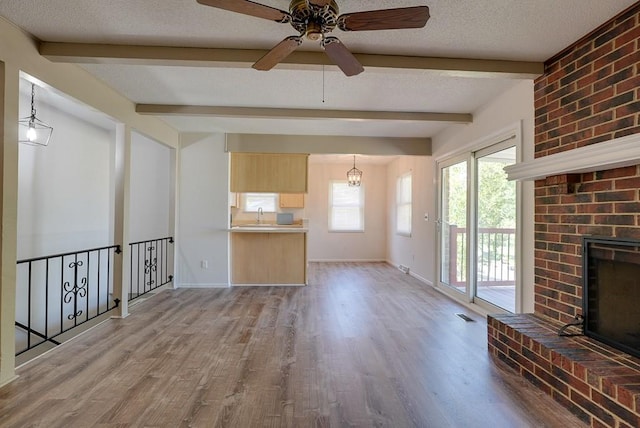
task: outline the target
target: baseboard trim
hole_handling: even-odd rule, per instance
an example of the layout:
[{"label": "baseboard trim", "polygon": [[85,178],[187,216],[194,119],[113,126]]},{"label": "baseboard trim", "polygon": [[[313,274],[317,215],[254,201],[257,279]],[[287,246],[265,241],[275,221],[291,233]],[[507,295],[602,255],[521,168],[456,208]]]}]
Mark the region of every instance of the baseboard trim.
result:
[{"label": "baseboard trim", "polygon": [[230,288],[230,285],[227,283],[186,283],[182,284],[178,284],[175,288],[179,289],[181,288],[190,289],[188,288],[196,289],[203,288],[201,289],[208,288]]},{"label": "baseboard trim", "polygon": [[[6,385],[7,385],[12,382],[19,378],[19,376],[15,375],[14,376],[10,378],[5,380],[4,382],[0,383],[0,388]],[[18,368],[17,366],[16,368]]]},{"label": "baseboard trim", "polygon": [[309,259],[308,262],[311,263],[340,263],[344,262],[349,263],[373,263],[388,262],[384,259]]},{"label": "baseboard trim", "polygon": [[232,284],[231,288],[244,287],[304,287],[307,285],[305,284]]},{"label": "baseboard trim", "polygon": [[[421,276],[422,275],[416,274],[409,266],[409,270],[408,274],[412,277],[416,279],[425,284],[435,288],[433,282]],[[398,267],[403,263],[397,263],[390,260],[385,260],[386,263],[396,268],[400,268]]]},{"label": "baseboard trim", "polygon": [[433,287],[433,282],[428,280],[425,278],[411,271],[410,270],[409,275],[415,278],[421,282],[432,287]]}]

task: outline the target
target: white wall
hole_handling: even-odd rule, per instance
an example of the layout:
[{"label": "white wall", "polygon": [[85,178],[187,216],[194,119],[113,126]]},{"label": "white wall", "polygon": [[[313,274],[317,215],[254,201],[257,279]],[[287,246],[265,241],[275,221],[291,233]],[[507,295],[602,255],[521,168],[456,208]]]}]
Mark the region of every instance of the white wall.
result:
[{"label": "white wall", "polygon": [[[404,156],[398,158],[387,166],[387,208],[388,212],[387,235],[387,261],[396,266],[401,264],[410,268],[411,274],[430,284],[434,284],[435,272],[435,253],[433,252],[435,239],[435,224],[436,216],[433,207],[433,202],[435,198],[435,189],[433,181],[433,163],[431,158],[426,156]],[[412,175],[412,232],[410,237],[398,235],[396,231],[396,186],[397,178],[410,171]],[[429,221],[424,220],[425,213],[429,215]]]},{"label": "white wall", "polygon": [[[45,147],[19,143],[17,227],[17,260],[113,245],[114,187],[114,169],[115,129],[106,129],[66,112],[55,102],[60,100],[48,91],[39,88],[36,92],[37,117],[54,128],[49,145]],[[16,283],[16,320],[43,332],[48,324],[48,334],[59,333],[60,320],[64,320],[64,328],[70,328],[73,324],[60,314],[61,309],[59,301],[48,299],[49,320],[45,322],[46,283],[50,294],[62,294],[61,275],[72,282],[71,272],[59,258],[46,264],[49,276],[45,276],[44,263],[22,264],[17,268]],[[100,281],[106,284],[106,275],[97,273],[95,256],[84,260],[84,254],[81,258],[88,271],[90,262],[93,267],[90,274],[80,269],[80,275],[86,275],[93,287]],[[28,117],[30,113],[30,83],[23,80],[20,95],[20,117]],[[17,350],[27,349],[27,337],[22,330],[15,330]],[[108,271],[103,252],[99,270]],[[91,311],[96,308],[95,300],[90,301]],[[69,314],[70,308],[65,305],[64,314]],[[29,301],[33,306],[32,312],[28,311]]]},{"label": "white wall", "polygon": [[[178,251],[176,275],[176,287],[205,287],[228,286],[228,229],[229,218],[228,197],[229,181],[228,183],[229,157],[224,150],[226,137],[222,134],[210,135],[183,135],[181,140],[179,175],[179,213],[176,251]],[[206,261],[208,268],[202,268],[202,261]]]},{"label": "white wall", "polygon": [[357,163],[357,167],[363,171],[363,184],[365,191],[365,231],[361,233],[337,233],[328,231],[329,186],[330,180],[346,180],[346,172],[353,167],[353,163],[322,163],[310,162],[308,171],[309,183],[305,209],[309,222],[308,245],[308,260],[313,261],[378,261],[386,259],[386,223],[387,219],[386,200],[386,165],[370,165]]},{"label": "white wall", "polygon": [[[112,245],[113,185],[113,161],[114,139],[113,131],[95,126],[42,102],[46,97],[44,91],[39,91],[36,97],[37,116],[55,128],[48,147],[19,144],[18,213],[18,259],[42,256],[103,246]],[[20,117],[29,116],[30,95],[21,90],[20,97]]]},{"label": "white wall", "polygon": [[[479,144],[488,137],[502,130],[521,124],[522,134],[522,146],[521,159],[524,161],[533,159],[534,139],[534,108],[533,81],[522,81],[515,83],[510,89],[475,113],[473,123],[452,128],[435,137],[432,142],[434,160],[439,161],[458,153],[477,149]],[[522,272],[522,312],[533,312],[534,266],[533,262],[534,246],[534,194],[532,182],[527,182],[522,184],[522,217],[521,222],[522,242],[521,246],[522,250],[521,268]],[[435,212],[436,201],[433,197],[430,212]],[[435,243],[431,251],[435,254],[436,248]]]},{"label": "white wall", "polygon": [[152,140],[138,133],[133,132],[131,142],[131,165],[129,238],[133,242],[142,241],[166,237],[170,236],[171,188],[171,178],[172,164],[171,149]]}]

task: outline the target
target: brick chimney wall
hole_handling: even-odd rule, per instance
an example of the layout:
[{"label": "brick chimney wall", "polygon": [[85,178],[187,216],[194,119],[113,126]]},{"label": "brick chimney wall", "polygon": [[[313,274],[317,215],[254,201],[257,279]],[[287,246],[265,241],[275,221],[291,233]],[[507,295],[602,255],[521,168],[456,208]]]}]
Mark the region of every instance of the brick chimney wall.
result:
[{"label": "brick chimney wall", "polygon": [[[535,81],[535,154],[536,158],[585,146],[640,132],[640,2],[628,10],[545,63],[545,74]],[[582,312],[582,277],[581,236],[588,235],[640,238],[640,165],[616,169],[582,174],[549,177],[536,181],[535,200],[535,313],[563,322],[569,322],[577,314]]]}]

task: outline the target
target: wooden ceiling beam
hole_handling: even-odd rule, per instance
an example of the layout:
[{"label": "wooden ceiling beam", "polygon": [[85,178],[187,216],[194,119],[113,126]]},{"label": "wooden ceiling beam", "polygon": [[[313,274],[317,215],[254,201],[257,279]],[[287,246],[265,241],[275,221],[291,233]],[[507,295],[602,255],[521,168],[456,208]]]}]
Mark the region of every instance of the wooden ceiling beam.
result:
[{"label": "wooden ceiling beam", "polygon": [[[154,46],[41,42],[39,48],[40,54],[53,62],[87,64],[120,64],[219,67],[249,67],[265,54],[268,50],[244,49],[171,47]],[[360,54],[355,52],[355,56],[365,68],[388,69],[427,70],[447,75],[470,77],[502,77],[518,79],[533,79],[543,74],[544,68],[543,62],[533,62],[481,59],[471,59],[413,56]],[[313,68],[323,65],[333,65],[328,57],[322,52],[296,51],[285,59],[278,68]]]},{"label": "wooden ceiling beam", "polygon": [[465,124],[473,122],[473,115],[464,113],[414,112],[377,111],[338,110],[308,109],[268,108],[244,107],[202,106],[176,105],[138,104],[135,111],[142,115],[179,116],[242,117],[281,119],[323,119],[346,120],[383,120],[406,121],[425,121],[448,122]]}]

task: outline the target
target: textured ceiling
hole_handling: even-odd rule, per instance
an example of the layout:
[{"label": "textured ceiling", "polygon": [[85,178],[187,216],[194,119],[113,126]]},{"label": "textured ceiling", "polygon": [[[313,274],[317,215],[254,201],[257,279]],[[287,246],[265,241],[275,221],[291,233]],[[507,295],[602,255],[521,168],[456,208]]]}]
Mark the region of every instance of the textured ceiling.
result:
[{"label": "textured ceiling", "polygon": [[[299,70],[283,67],[267,72],[259,72],[240,64],[227,67],[186,67],[159,65],[85,64],[87,70],[136,103],[350,110],[369,110],[419,112],[474,113],[485,103],[510,87],[515,81],[507,76],[473,77],[431,71],[370,68],[360,75],[346,79],[334,66],[317,66]],[[604,1],[600,0],[483,0],[343,0],[338,3],[344,12],[422,5],[429,5],[431,18],[424,29],[365,32],[333,32],[354,52],[361,53],[527,61],[544,61],[635,2],[631,0]],[[285,37],[296,33],[290,26],[200,5],[194,0],[0,0],[0,15],[44,41],[136,45],[220,48],[269,49]],[[465,126],[443,122],[404,122],[387,120],[281,119],[259,119],[171,116],[164,119],[181,131],[215,131],[276,134],[309,134],[414,137],[430,137],[450,126]],[[287,10],[288,0],[260,0],[263,4]],[[305,40],[299,51],[319,51],[317,44]]]},{"label": "textured ceiling", "polygon": [[[633,3],[633,0],[537,0],[533,1],[511,0],[343,0],[338,2],[342,13],[367,10],[423,5],[429,6],[431,18],[424,29],[359,33],[337,33],[352,50],[365,53],[377,53],[543,61]],[[288,24],[280,24],[200,5],[194,0],[46,0],[1,0],[0,14],[44,40],[53,41],[80,41],[88,43],[129,43],[180,46],[260,48],[269,48],[286,36],[295,33]],[[285,0],[261,0],[260,3],[287,11],[289,2]],[[316,44],[306,41],[303,49],[311,49]]]}]

